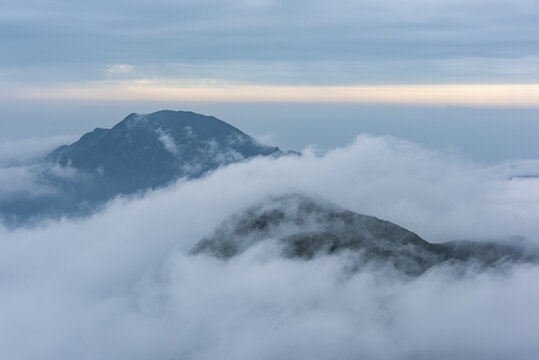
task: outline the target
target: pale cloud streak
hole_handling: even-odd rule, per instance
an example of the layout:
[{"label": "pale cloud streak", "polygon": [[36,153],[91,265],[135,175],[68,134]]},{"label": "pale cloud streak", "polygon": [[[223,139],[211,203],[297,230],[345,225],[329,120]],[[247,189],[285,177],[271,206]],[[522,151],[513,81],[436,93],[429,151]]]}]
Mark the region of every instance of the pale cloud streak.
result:
[{"label": "pale cloud streak", "polygon": [[125,64],[114,64],[108,66],[106,72],[107,70],[107,75],[113,75],[117,73],[124,74],[122,73],[127,73],[131,72],[134,68],[134,66],[133,65]]},{"label": "pale cloud streak", "polygon": [[209,79],[200,80],[172,81],[138,80],[110,82],[96,82],[80,85],[50,88],[26,88],[12,94],[15,99],[42,99],[117,100],[153,100],[176,101],[261,102],[312,102],[394,104],[449,105],[463,105],[505,107],[539,107],[539,84],[418,84],[335,86],[289,86],[267,85],[237,85]]}]

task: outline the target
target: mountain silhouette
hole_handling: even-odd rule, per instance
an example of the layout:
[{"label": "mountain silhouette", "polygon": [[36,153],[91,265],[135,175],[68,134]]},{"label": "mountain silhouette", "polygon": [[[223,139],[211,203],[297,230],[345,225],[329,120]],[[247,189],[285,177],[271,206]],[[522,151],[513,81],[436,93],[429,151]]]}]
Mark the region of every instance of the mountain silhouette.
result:
[{"label": "mountain silhouette", "polygon": [[38,179],[39,183],[53,190],[48,194],[38,197],[20,197],[0,201],[0,213],[15,222],[44,217],[87,214],[106,201],[120,194],[131,194],[142,190],[160,188],[180,178],[192,179],[197,178],[221,166],[259,156],[278,156],[298,153],[292,152],[283,153],[278,147],[265,146],[235,127],[214,117],[191,112],[166,110],[148,114],[131,114],[110,129],[97,128],[93,131],[85,134],[77,142],[57,148],[46,157],[44,168]]}]

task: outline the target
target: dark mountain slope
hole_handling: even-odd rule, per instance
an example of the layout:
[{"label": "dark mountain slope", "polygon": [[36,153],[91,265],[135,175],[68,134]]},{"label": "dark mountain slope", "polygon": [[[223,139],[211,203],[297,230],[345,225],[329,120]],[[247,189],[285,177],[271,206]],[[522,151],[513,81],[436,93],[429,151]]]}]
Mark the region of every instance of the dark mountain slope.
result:
[{"label": "dark mountain slope", "polygon": [[200,240],[191,251],[192,254],[205,253],[223,259],[228,259],[241,253],[258,242],[269,240],[276,241],[281,245],[282,255],[289,258],[309,259],[315,256],[341,253],[347,251],[356,254],[354,267],[358,268],[368,263],[390,265],[408,275],[418,275],[435,265],[447,262],[471,262],[482,267],[488,266],[508,260],[513,261],[530,261],[535,258],[518,247],[493,243],[455,242],[432,244],[422,239],[414,233],[392,223],[370,216],[358,214],[341,208],[324,200],[298,194],[273,197],[232,216],[218,226],[212,234]]},{"label": "dark mountain slope", "polygon": [[276,147],[263,146],[236,128],[216,118],[189,112],[165,110],[146,115],[132,114],[109,130],[97,129],[85,135],[78,141],[68,146],[61,147],[52,152],[48,158],[64,166],[68,165],[83,171],[97,174],[109,193],[130,193],[141,189],[161,186],[174,179],[181,177],[195,178],[217,167],[256,156],[279,155],[281,151]]},{"label": "dark mountain slope", "polygon": [[104,202],[120,194],[129,194],[142,190],[161,187],[179,178],[196,178],[221,166],[258,156],[279,156],[284,154],[278,148],[262,145],[238,129],[214,117],[201,115],[191,112],[165,110],[149,114],[131,114],[110,129],[97,129],[84,135],[73,144],[61,146],[49,154],[36,182],[55,191],[43,196],[21,196],[0,201],[0,215],[13,223],[24,222],[32,218],[36,219],[44,217],[87,214]]}]

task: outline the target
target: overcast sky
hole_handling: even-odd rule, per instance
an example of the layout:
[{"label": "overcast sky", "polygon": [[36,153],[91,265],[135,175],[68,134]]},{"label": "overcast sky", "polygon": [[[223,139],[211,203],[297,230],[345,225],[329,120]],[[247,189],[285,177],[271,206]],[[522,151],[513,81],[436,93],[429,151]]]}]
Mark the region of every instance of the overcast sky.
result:
[{"label": "overcast sky", "polygon": [[[422,123],[446,111],[447,106],[464,106],[474,108],[509,108],[515,111],[473,111],[453,117],[442,115],[448,122],[497,119],[503,125],[495,128],[499,135],[511,134],[516,126],[524,134],[534,133],[533,120],[539,118],[539,2],[532,0],[413,0],[404,1],[304,0],[291,1],[269,0],[118,0],[114,1],[0,0],[0,108],[2,112],[0,140],[40,136],[79,135],[98,126],[110,127],[131,112],[149,112],[166,109],[199,111],[242,126],[258,136],[273,135],[277,145],[300,148],[311,142],[331,147],[344,144],[363,131],[451,145],[461,148],[459,136],[448,140],[439,138],[422,125],[413,125],[409,134],[393,131],[403,112],[401,107],[386,108],[382,113],[369,110],[350,111],[351,105],[411,105],[432,107],[413,116]],[[533,148],[533,142],[516,137],[506,139],[505,149]],[[293,132],[282,123],[292,124],[295,119],[313,119],[317,125]],[[520,151],[504,156],[496,155],[491,158],[536,157],[536,152]],[[299,103],[291,112],[280,112],[286,102]],[[471,132],[479,134],[490,127],[470,126]],[[346,136],[335,136],[330,129],[345,129]],[[287,135],[306,138],[296,142],[283,140]],[[364,122],[379,120],[376,127],[363,128]],[[329,103],[327,107],[313,107],[312,103]],[[351,120],[359,121],[352,127],[343,126]],[[473,137],[469,143],[482,143],[482,139]]]},{"label": "overcast sky", "polygon": [[411,0],[404,2],[381,0],[356,1],[352,0],[283,1],[277,0],[177,0],[87,1],[1,0],[0,37],[2,52],[0,71],[4,83],[20,87],[79,86],[86,82],[143,79],[178,81],[177,85],[226,83],[268,85],[347,85],[370,84],[477,83],[539,83],[539,2],[530,0]]}]

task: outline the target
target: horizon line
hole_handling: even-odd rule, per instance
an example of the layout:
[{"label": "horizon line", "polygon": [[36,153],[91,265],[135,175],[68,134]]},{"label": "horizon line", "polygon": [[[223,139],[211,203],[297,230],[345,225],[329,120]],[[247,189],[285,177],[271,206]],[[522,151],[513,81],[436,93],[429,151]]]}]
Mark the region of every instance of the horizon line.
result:
[{"label": "horizon line", "polygon": [[54,100],[155,101],[237,102],[341,103],[436,105],[450,105],[508,107],[539,107],[539,84],[446,84],[410,84],[354,85],[343,86],[327,85],[318,86],[300,85],[246,85],[211,83],[206,82],[199,85],[193,82],[171,81],[164,82],[149,80],[133,80],[135,81],[97,82],[75,86],[39,87],[21,88],[3,96],[1,98],[33,100]]}]

